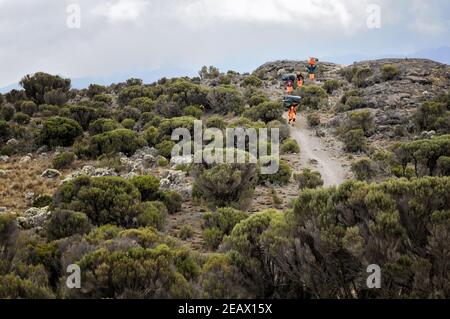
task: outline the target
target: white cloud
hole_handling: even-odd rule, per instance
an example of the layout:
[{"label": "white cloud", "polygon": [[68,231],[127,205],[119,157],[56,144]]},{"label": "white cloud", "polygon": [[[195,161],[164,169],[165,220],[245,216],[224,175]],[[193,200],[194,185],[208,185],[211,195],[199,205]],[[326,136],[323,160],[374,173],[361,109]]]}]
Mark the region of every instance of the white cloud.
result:
[{"label": "white cloud", "polygon": [[144,1],[138,0],[120,0],[113,3],[109,2],[103,3],[97,5],[92,9],[92,13],[96,15],[103,16],[107,17],[112,23],[120,22],[135,21],[140,18],[142,12],[148,4]]}]

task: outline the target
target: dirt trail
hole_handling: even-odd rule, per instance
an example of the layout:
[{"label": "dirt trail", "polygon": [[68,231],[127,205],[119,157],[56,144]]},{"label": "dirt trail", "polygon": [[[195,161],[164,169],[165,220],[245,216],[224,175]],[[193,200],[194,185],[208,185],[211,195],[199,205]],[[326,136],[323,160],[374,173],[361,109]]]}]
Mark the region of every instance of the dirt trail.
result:
[{"label": "dirt trail", "polygon": [[297,116],[297,123],[293,126],[290,127],[291,137],[296,140],[300,147],[300,161],[303,167],[307,167],[320,172],[324,181],[324,186],[329,186],[338,185],[344,182],[350,175],[348,164],[346,164],[337,151],[325,143],[325,140],[316,136],[315,132],[309,128],[306,120],[303,114],[298,114],[301,116]]}]

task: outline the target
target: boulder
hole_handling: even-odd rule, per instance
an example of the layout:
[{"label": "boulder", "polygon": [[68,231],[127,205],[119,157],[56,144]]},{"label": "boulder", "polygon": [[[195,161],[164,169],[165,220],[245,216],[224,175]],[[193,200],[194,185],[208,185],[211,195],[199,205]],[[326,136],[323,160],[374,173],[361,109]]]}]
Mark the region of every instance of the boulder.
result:
[{"label": "boulder", "polygon": [[24,156],[20,159],[19,163],[21,164],[26,163],[30,161],[31,161],[31,156],[27,155],[25,156]]},{"label": "boulder", "polygon": [[62,175],[58,170],[54,169],[46,169],[41,175],[41,177],[50,178],[48,179],[53,179],[58,177]]},{"label": "boulder", "polygon": [[49,207],[37,208],[33,207],[25,211],[22,216],[18,217],[17,219],[20,226],[25,229],[38,228],[42,228],[50,215],[51,215],[51,212],[49,211]]},{"label": "boulder", "polygon": [[13,138],[11,139],[9,139],[6,143],[6,145],[13,146],[15,146],[19,144],[19,141]]},{"label": "boulder", "polygon": [[3,155],[4,156],[0,156],[0,162],[6,163],[9,162],[10,159],[9,156]]},{"label": "boulder", "polygon": [[179,193],[182,197],[184,201],[190,198],[192,193],[192,184],[186,177],[186,172],[170,170],[165,173],[160,181],[160,189],[162,190],[173,191]]}]

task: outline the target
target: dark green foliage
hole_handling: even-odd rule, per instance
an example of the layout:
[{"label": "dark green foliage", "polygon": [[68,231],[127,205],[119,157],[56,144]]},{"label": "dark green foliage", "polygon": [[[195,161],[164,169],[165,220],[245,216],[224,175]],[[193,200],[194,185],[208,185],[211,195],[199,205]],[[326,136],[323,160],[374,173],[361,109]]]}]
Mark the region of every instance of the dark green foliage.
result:
[{"label": "dark green foliage", "polygon": [[41,195],[34,199],[33,203],[33,207],[37,207],[40,208],[50,206],[53,202],[53,197],[49,195]]},{"label": "dark green foliage", "polygon": [[324,82],[323,89],[329,94],[331,94],[336,90],[340,88],[341,84],[338,80],[327,80]]},{"label": "dark green foliage", "polygon": [[42,104],[46,102],[44,97],[46,93],[51,91],[60,89],[61,92],[67,92],[70,88],[71,83],[70,79],[64,79],[59,76],[52,75],[41,72],[38,72],[33,75],[26,75],[20,82],[20,84],[24,89],[27,97],[33,100],[36,104]]},{"label": "dark green foliage", "polygon": [[134,86],[129,86],[120,91],[118,99],[118,101],[121,106],[125,106],[129,104],[133,99],[138,98],[147,97],[152,99],[155,97],[153,92],[151,89],[141,85],[132,85]]},{"label": "dark green foliage", "polygon": [[254,94],[248,99],[248,103],[251,107],[256,106],[265,102],[269,102],[269,100],[262,92],[258,92]]},{"label": "dark green foliage", "polygon": [[326,92],[322,87],[314,85],[309,85],[300,89],[300,95],[302,98],[301,102],[300,102],[302,106],[313,109],[319,109],[326,106],[328,100],[328,96]]},{"label": "dark green foliage", "polygon": [[169,214],[174,214],[180,211],[182,207],[182,198],[180,194],[176,192],[170,191],[160,191],[159,194],[159,200],[163,202],[167,209]]},{"label": "dark green foliage", "polygon": [[45,93],[44,96],[44,102],[47,104],[51,105],[62,106],[67,103],[68,99],[67,92],[65,89],[55,89],[57,90],[52,90]]},{"label": "dark green foliage", "polygon": [[371,136],[375,129],[373,116],[369,110],[362,110],[360,111],[355,111],[348,114],[347,120],[345,124],[345,129],[346,131],[350,130],[361,129],[363,130],[365,136]]},{"label": "dark green foliage", "polygon": [[301,171],[301,173],[294,175],[297,182],[298,182],[299,186],[300,189],[304,189],[307,188],[312,189],[317,188],[323,186],[323,181],[319,172],[315,171],[311,171],[311,170],[306,168]]},{"label": "dark green foliage", "polygon": [[318,113],[316,112],[311,112],[307,114],[307,121],[309,126],[311,127],[315,127],[320,125],[320,117]]},{"label": "dark green foliage", "polygon": [[127,227],[134,225],[134,218],[139,215],[140,194],[138,189],[131,183],[119,177],[98,177],[94,178],[84,177],[80,177],[76,179],[65,183],[57,191],[54,198],[54,206],[58,208],[82,212],[86,214],[94,225],[114,224]]},{"label": "dark green foliage", "polygon": [[103,103],[107,105],[111,105],[113,100],[111,96],[107,94],[97,94],[93,96],[92,99],[95,102],[99,102]]},{"label": "dark green foliage", "polygon": [[136,132],[126,129],[118,129],[106,132],[98,135],[92,136],[89,143],[89,151],[90,155],[96,157],[103,154],[109,154],[114,153],[121,152],[127,155],[131,155],[135,153],[137,149],[147,145],[146,141],[142,138],[138,136]]},{"label": "dark green foliage", "polygon": [[250,118],[257,121],[258,120],[264,121],[266,123],[270,122],[274,120],[278,120],[281,118],[284,111],[285,110],[283,104],[280,102],[264,102],[250,109],[251,113],[250,114]]},{"label": "dark green foliage", "polygon": [[450,176],[450,156],[440,156],[437,162],[437,168],[441,176]]},{"label": "dark green foliage", "polygon": [[188,225],[183,225],[180,230],[178,237],[183,240],[186,240],[190,238],[194,235],[194,230],[192,226]]},{"label": "dark green foliage", "polygon": [[159,143],[154,147],[158,150],[159,154],[160,155],[166,158],[170,159],[171,157],[172,149],[174,148],[175,144],[175,142],[170,140],[165,140],[160,143]]},{"label": "dark green foliage", "polygon": [[373,75],[373,71],[369,68],[360,68],[362,69],[357,69],[352,79],[352,82],[355,86],[360,88],[365,87],[369,85],[368,80],[369,77]]},{"label": "dark green foliage", "polygon": [[276,160],[278,163],[278,169],[276,173],[272,174],[260,174],[258,180],[259,184],[264,184],[268,183],[271,184],[286,185],[289,183],[292,173],[290,166],[284,161],[280,159],[278,160],[269,156],[260,158],[260,167],[265,163],[270,163],[270,160]]},{"label": "dark green foliage", "polygon": [[244,105],[243,98],[240,92],[233,87],[224,86],[211,89],[207,96],[209,107],[214,113],[225,114],[232,112],[239,114],[242,112]]},{"label": "dark green foliage", "polygon": [[374,177],[375,177],[376,172],[374,167],[374,163],[368,158],[363,158],[353,163],[352,162],[351,169],[352,171],[355,175],[358,180],[365,181],[369,181]]},{"label": "dark green foliage", "polygon": [[151,112],[155,110],[155,101],[148,97],[138,97],[140,98],[135,98],[130,101],[129,104],[131,107],[139,109],[142,112]]},{"label": "dark green foliage", "polygon": [[149,126],[144,132],[143,138],[147,141],[148,145],[153,147],[154,146],[159,143],[160,134],[160,130],[156,127],[152,126]]},{"label": "dark green foliage", "polygon": [[145,227],[153,227],[159,230],[163,230],[165,224],[165,220],[168,213],[167,209],[163,203],[158,201],[154,201],[150,202],[144,202],[141,206],[141,214],[137,217],[138,225]]},{"label": "dark green foliage", "polygon": [[398,77],[399,73],[399,72],[396,66],[391,64],[384,64],[381,69],[382,77],[384,81],[388,81],[393,80]]},{"label": "dark green foliage", "polygon": [[296,140],[292,139],[293,138],[289,138],[282,142],[281,147],[281,152],[285,154],[292,153],[296,153],[296,154],[300,152],[300,148]]},{"label": "dark green foliage", "polygon": [[87,93],[88,97],[92,98],[97,95],[101,94],[106,93],[107,89],[106,87],[101,85],[95,84],[90,84],[88,88]]},{"label": "dark green foliage", "polygon": [[[207,165],[206,163],[194,165],[193,172],[195,179],[194,187],[195,191],[194,193],[196,197],[200,197],[219,207],[232,206],[244,207],[248,205],[257,182],[258,174],[258,165],[251,163],[247,159],[246,163],[217,164]],[[221,150],[216,150],[216,152],[221,152]]]},{"label": "dark green foliage", "polygon": [[34,116],[32,115],[37,112],[38,108],[36,104],[32,101],[23,101],[20,106],[20,108],[21,112],[26,114],[30,116]]},{"label": "dark green foliage", "polygon": [[353,129],[351,130],[350,130],[345,133],[343,138],[345,150],[349,152],[362,152],[366,150],[367,148],[367,144],[363,129]]},{"label": "dark green foliage", "polygon": [[204,110],[205,109],[201,106],[192,105],[190,106],[186,106],[188,107],[184,108],[183,113],[184,116],[191,116],[197,118],[195,119],[200,119],[203,114]]},{"label": "dark green foliage", "polygon": [[89,132],[91,135],[95,135],[115,130],[119,128],[120,128],[120,124],[115,121],[116,120],[105,118],[101,118],[94,121],[89,124]]},{"label": "dark green foliage", "polygon": [[14,117],[14,121],[18,124],[22,125],[27,124],[30,122],[30,116],[21,112],[17,112]]},{"label": "dark green foliage", "polygon": [[226,127],[226,122],[224,121],[222,116],[215,115],[210,117],[205,121],[205,126],[208,128],[216,128],[222,130],[224,130]]},{"label": "dark green foliage", "polygon": [[136,125],[136,121],[133,119],[124,119],[121,123],[122,126],[127,129],[132,130],[133,130],[134,126]]},{"label": "dark green foliage", "polygon": [[74,162],[76,157],[75,153],[71,152],[64,152],[59,154],[58,154],[53,158],[52,163],[54,168],[57,169],[67,168]]},{"label": "dark green foliage", "polygon": [[262,82],[257,76],[251,75],[246,77],[245,77],[243,81],[243,86],[245,87],[249,86],[260,87],[262,86]]},{"label": "dark green foliage", "polygon": [[276,120],[272,121],[267,124],[267,128],[269,129],[269,133],[271,128],[277,128],[279,131],[279,138],[281,142],[286,140],[290,136],[289,127],[289,126],[284,119],[280,119],[282,120]]},{"label": "dark green foliage", "polygon": [[57,209],[53,211],[46,225],[47,237],[51,240],[56,240],[62,238],[69,237],[73,235],[78,234],[82,235],[88,233],[92,226],[86,214],[69,210]]},{"label": "dark green foliage", "polygon": [[60,146],[71,146],[76,138],[82,135],[83,131],[81,126],[75,121],[71,119],[60,117],[52,117],[45,121],[42,129],[39,135],[39,140],[40,144],[47,145],[51,147]]},{"label": "dark green foliage", "polygon": [[220,76],[220,72],[218,68],[213,66],[209,66],[209,69],[207,66],[203,66],[199,72],[198,72],[201,79],[214,79]]},{"label": "dark green foliage", "polygon": [[416,176],[428,175],[433,176],[437,167],[438,161],[441,156],[450,156],[450,135],[444,135],[440,136],[437,136],[430,139],[418,140],[410,142],[397,144],[394,148],[394,152],[397,160],[402,167],[404,174],[409,163],[414,164],[414,171]]},{"label": "dark green foliage", "polygon": [[6,121],[11,121],[9,120],[13,119],[16,110],[13,105],[9,104],[4,104],[0,109],[0,114],[2,118]]},{"label": "dark green foliage", "polygon": [[203,218],[204,221],[203,226],[203,236],[205,240],[208,247],[212,249],[216,249],[222,241],[223,237],[230,234],[236,224],[248,217],[247,213],[231,208],[221,208],[213,212],[204,213]]},{"label": "dark green foliage", "polygon": [[415,115],[415,121],[417,125],[419,130],[434,130],[439,132],[446,133],[450,132],[450,111],[448,107],[445,103],[435,102],[425,102],[419,106]]},{"label": "dark green foliage", "polygon": [[158,199],[159,197],[159,182],[158,178],[155,177],[151,175],[141,175],[143,176],[138,176],[134,177],[130,180],[133,185],[138,189],[141,195],[141,200],[144,201],[153,201]]},{"label": "dark green foliage", "polygon": [[37,285],[33,282],[33,279],[23,279],[17,275],[11,273],[4,276],[0,275],[0,299],[47,299],[54,298],[54,294],[49,287]]},{"label": "dark green foliage", "polygon": [[55,105],[42,104],[38,106],[40,116],[44,117],[48,117],[55,116],[59,115],[61,108]]},{"label": "dark green foliage", "polygon": [[76,121],[82,126],[85,131],[89,128],[90,123],[94,121],[100,117],[98,110],[92,107],[85,106],[81,105],[76,105],[78,106],[71,106],[69,109],[70,118],[71,118]]},{"label": "dark green foliage", "polygon": [[193,83],[185,79],[177,79],[170,82],[167,86],[167,93],[169,100],[173,102],[176,106],[176,108],[183,109],[188,106],[193,105],[207,105],[208,103],[207,98],[208,90],[201,86]]}]

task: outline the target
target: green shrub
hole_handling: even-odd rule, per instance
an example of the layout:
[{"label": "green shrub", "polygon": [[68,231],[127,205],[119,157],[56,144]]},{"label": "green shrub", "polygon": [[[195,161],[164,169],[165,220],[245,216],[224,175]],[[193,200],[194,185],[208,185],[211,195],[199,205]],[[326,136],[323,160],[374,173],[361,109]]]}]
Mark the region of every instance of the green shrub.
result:
[{"label": "green shrub", "polygon": [[360,68],[362,69],[357,69],[352,79],[352,83],[357,87],[359,87],[359,88],[368,86],[368,84],[367,79],[371,76],[373,75],[373,71],[369,68]]},{"label": "green shrub", "polygon": [[222,130],[224,130],[225,129],[227,125],[222,116],[214,115],[210,117],[205,121],[205,126],[208,128],[216,128]]},{"label": "green shrub", "polygon": [[99,177],[91,178],[83,176],[62,184],[57,191],[54,197],[54,205],[56,208],[67,209],[82,212],[86,214],[94,225],[114,224],[127,227],[134,225],[134,220],[139,214],[140,195],[139,191],[131,182],[119,177]]},{"label": "green shrub", "polygon": [[91,137],[89,144],[89,152],[92,156],[96,157],[103,154],[109,154],[114,153],[121,152],[129,156],[133,154],[140,148],[148,144],[146,142],[142,137],[141,139],[136,132],[126,129],[118,129],[116,130],[110,131],[97,135]]},{"label": "green shrub", "polygon": [[156,146],[160,141],[159,136],[160,138],[160,131],[157,127],[151,126],[150,125],[144,132],[143,138],[146,140],[149,146]]},{"label": "green shrub", "polygon": [[341,75],[349,82],[352,82],[352,80],[354,76],[359,69],[358,67],[346,67],[340,71]]},{"label": "green shrub", "polygon": [[190,225],[183,225],[180,230],[179,233],[178,237],[183,240],[186,240],[193,237],[194,233],[194,230],[192,226]]},{"label": "green shrub", "polygon": [[60,89],[62,93],[63,92],[68,92],[71,83],[70,79],[64,79],[58,76],[47,74],[42,72],[38,72],[33,75],[27,75],[20,81],[20,85],[24,88],[26,96],[31,99],[37,104],[41,104],[45,103],[44,97],[46,93],[51,91]]},{"label": "green shrub", "polygon": [[254,115],[252,119],[257,120],[261,120],[267,123],[274,120],[278,120],[281,118],[284,111],[284,107],[282,103],[280,102],[263,102],[263,103],[256,106],[251,109],[254,113],[253,112]]},{"label": "green shrub", "polygon": [[294,175],[297,182],[298,182],[300,190],[301,189],[306,189],[304,188],[312,189],[317,188],[323,186],[323,181],[320,173],[306,168],[301,171],[301,173]]},{"label": "green shrub", "polygon": [[130,101],[129,104],[131,107],[139,109],[142,112],[153,112],[155,109],[155,101],[148,97],[138,97],[140,98],[135,98]]},{"label": "green shrub", "polygon": [[37,112],[38,108],[36,104],[32,101],[23,101],[20,106],[20,108],[21,112],[27,114],[28,116],[32,116]]},{"label": "green shrub", "polygon": [[195,119],[200,119],[203,114],[204,110],[203,106],[194,105],[190,105],[183,109],[183,115],[186,116],[191,116],[197,118]]},{"label": "green shrub", "polygon": [[248,103],[251,107],[256,106],[265,102],[269,102],[269,100],[262,92],[258,92],[254,94],[248,99]]},{"label": "green shrub", "polygon": [[92,135],[96,135],[115,130],[119,128],[120,128],[120,124],[115,121],[115,120],[107,118],[100,118],[96,120],[89,124],[89,133]]},{"label": "green shrub", "polygon": [[381,67],[381,69],[382,77],[384,81],[388,81],[393,80],[399,75],[399,72],[396,66],[391,64],[386,64]]},{"label": "green shrub", "polygon": [[92,100],[96,102],[100,102],[105,104],[107,105],[111,105],[113,101],[112,97],[110,95],[106,94],[97,94],[92,97]]},{"label": "green shrub", "polygon": [[98,112],[95,108],[82,105],[75,105],[77,106],[73,106],[69,107],[69,117],[74,120],[78,122],[82,127],[86,131],[89,127],[90,123],[96,120],[100,117],[100,113],[99,115]]},{"label": "green shrub", "polygon": [[260,87],[262,86],[262,82],[257,76],[251,75],[246,77],[245,77],[243,81],[243,86],[245,87],[249,86]]},{"label": "green shrub", "polygon": [[316,112],[311,112],[307,114],[307,120],[308,124],[310,127],[314,127],[319,126],[321,122],[320,121],[320,117],[318,113]]},{"label": "green shrub", "polygon": [[345,150],[349,152],[362,152],[366,150],[367,148],[366,137],[365,139],[364,131],[361,129],[355,129],[347,131],[344,135],[344,140]]},{"label": "green shrub", "polygon": [[323,87],[325,91],[329,94],[331,94],[341,86],[341,83],[337,80],[326,80],[324,83]]},{"label": "green shrub", "polygon": [[447,107],[444,103],[427,101],[420,105],[417,110],[416,114],[414,116],[416,124],[420,130],[431,130],[442,131],[446,133],[450,131],[450,124],[444,125],[445,121],[449,122],[450,116],[450,112]]},{"label": "green shrub", "polygon": [[33,200],[33,207],[43,208],[44,207],[50,206],[53,202],[53,197],[49,195],[41,195],[39,196]]},{"label": "green shrub", "polygon": [[51,147],[60,146],[65,146],[63,147],[71,146],[76,138],[82,135],[83,131],[81,126],[75,121],[71,119],[60,117],[52,117],[45,121],[41,130],[39,134],[39,140],[40,144],[47,145]]},{"label": "green shrub", "polygon": [[369,110],[362,110],[360,111],[355,111],[348,114],[348,118],[345,124],[345,130],[348,131],[348,130],[361,129],[363,130],[365,136],[369,136],[372,135],[375,129],[374,120],[373,116]]},{"label": "green shrub", "polygon": [[42,117],[48,117],[55,116],[59,115],[60,111],[60,107],[59,107],[55,105],[42,104],[40,105],[39,106],[39,112]]},{"label": "green shrub", "polygon": [[172,150],[175,145],[175,142],[170,140],[165,140],[155,146],[155,147],[158,151],[160,155],[166,158],[171,158],[171,154]]},{"label": "green shrub", "polygon": [[30,116],[21,112],[17,112],[14,117],[14,121],[18,124],[24,125],[22,124],[28,124],[30,121]]},{"label": "green shrub", "polygon": [[232,112],[239,114],[243,111],[244,105],[243,98],[240,92],[236,88],[232,87],[218,87],[210,90],[207,96],[209,106],[214,113],[225,114]]},{"label": "green shrub", "polygon": [[[193,196],[203,198],[212,204],[219,207],[232,206],[238,206],[243,208],[248,205],[256,185],[258,176],[258,165],[249,162],[249,155],[247,152],[245,155],[247,159],[246,163],[215,164],[209,165],[205,163],[201,164],[196,164],[193,166],[192,173],[195,179],[194,186]],[[216,150],[217,153],[222,150]],[[239,151],[234,152],[239,154]]]},{"label": "green shrub", "polygon": [[159,201],[153,201],[151,202],[145,202],[141,204],[141,208],[142,212],[137,218],[139,225],[145,227],[151,226],[159,230],[163,230],[168,212],[167,209],[163,203]]},{"label": "green shrub", "polygon": [[230,85],[232,80],[231,76],[227,75],[221,75],[219,78],[219,84],[222,85]]},{"label": "green shrub", "polygon": [[168,166],[170,162],[169,161],[169,160],[163,157],[159,157],[157,161],[157,166],[160,167],[164,167]]},{"label": "green shrub", "polygon": [[437,162],[437,168],[440,173],[441,176],[450,176],[450,156],[440,156]]},{"label": "green shrub", "polygon": [[141,201],[153,201],[159,199],[159,179],[151,175],[143,175],[134,177],[130,180],[133,185],[138,189],[141,195]]},{"label": "green shrub", "polygon": [[281,145],[281,152],[285,154],[292,153],[298,154],[300,152],[300,148],[296,140],[295,140],[291,138],[287,138]]},{"label": "green shrub", "polygon": [[205,213],[203,217],[204,221],[203,226],[204,229],[203,234],[204,239],[208,247],[212,249],[216,249],[220,244],[224,236],[229,235],[235,226],[237,224],[248,217],[247,213],[231,208],[227,207],[225,208],[221,208],[213,212]]},{"label": "green shrub", "polygon": [[6,104],[1,107],[0,112],[1,117],[6,121],[8,121],[12,120],[16,111],[16,110],[13,105],[9,104]]},{"label": "green shrub", "polygon": [[124,119],[121,123],[122,126],[126,129],[133,130],[134,127],[136,123],[137,122],[133,119]]},{"label": "green shrub", "polygon": [[152,112],[145,112],[141,114],[140,121],[146,126],[144,127],[152,126],[156,126],[157,128],[161,122],[161,117]]},{"label": "green shrub", "polygon": [[[284,161],[280,159],[276,162],[278,162],[278,171],[273,174],[260,174],[258,180],[259,183],[262,184],[270,183],[271,184],[286,185],[289,183],[292,173],[290,166]],[[264,163],[268,164],[272,160],[276,160],[276,158],[268,156],[269,157],[264,157],[260,158],[260,166],[264,166]]]},{"label": "green shrub", "polygon": [[376,176],[376,171],[374,167],[374,163],[368,158],[364,158],[352,163],[351,168],[352,171],[355,175],[356,179],[363,181],[369,181]]},{"label": "green shrub", "polygon": [[65,152],[58,154],[53,158],[52,163],[54,168],[57,169],[68,168],[75,160],[76,155],[72,152]]},{"label": "green shrub", "polygon": [[95,96],[106,93],[107,89],[106,87],[101,85],[95,84],[90,84],[87,90],[87,93],[88,97],[92,98]]},{"label": "green shrub", "polygon": [[267,124],[267,128],[269,129],[269,133],[271,128],[277,128],[279,131],[279,140],[281,141],[285,141],[288,137],[289,139],[290,134],[289,130],[289,126],[284,119],[279,119],[281,120],[276,120],[272,121]]},{"label": "green shrub", "polygon": [[129,104],[133,99],[138,98],[147,97],[151,99],[155,97],[151,89],[141,85],[133,85],[127,87],[120,91],[118,98],[118,101],[121,106],[125,106]]},{"label": "green shrub", "polygon": [[169,214],[174,214],[180,211],[182,207],[182,198],[180,194],[176,192],[170,191],[160,191],[159,194],[159,200],[161,200],[167,208]]},{"label": "green shrub", "polygon": [[318,109],[323,107],[326,106],[328,100],[328,96],[326,92],[322,87],[314,85],[308,85],[310,86],[302,87],[300,90],[300,96],[302,97],[301,104],[302,105],[309,108],[314,109]]},{"label": "green shrub", "polygon": [[55,240],[71,236],[77,234],[83,235],[89,232],[91,228],[91,224],[86,214],[69,210],[57,209],[53,211],[46,225],[47,236],[49,240]]},{"label": "green shrub", "polygon": [[214,79],[220,76],[220,72],[218,68],[213,66],[209,66],[209,69],[207,66],[203,66],[199,72],[198,72],[201,79]]},{"label": "green shrub", "polygon": [[67,103],[68,100],[67,93],[64,89],[55,89],[57,90],[52,90],[45,93],[44,95],[44,99],[45,103],[51,105],[62,106]]}]

